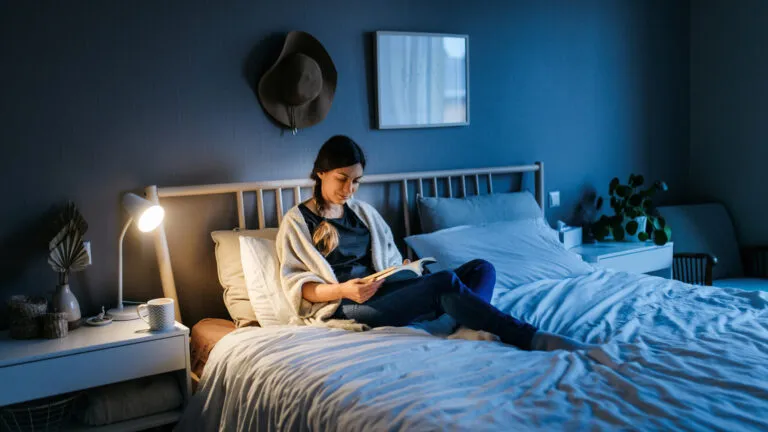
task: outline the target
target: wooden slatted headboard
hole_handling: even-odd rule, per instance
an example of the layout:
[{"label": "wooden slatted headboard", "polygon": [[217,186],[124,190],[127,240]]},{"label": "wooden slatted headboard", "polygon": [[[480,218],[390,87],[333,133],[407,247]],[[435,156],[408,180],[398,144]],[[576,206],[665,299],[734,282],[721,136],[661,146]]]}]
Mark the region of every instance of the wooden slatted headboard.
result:
[{"label": "wooden slatted headboard", "polygon": [[[457,179],[460,191],[459,197],[467,197],[467,178],[473,183],[475,196],[480,194],[481,179],[487,179],[487,194],[493,194],[493,175],[522,174],[532,172],[535,176],[535,198],[544,212],[544,170],[542,161],[534,164],[486,168],[366,175],[360,181],[364,184],[384,184],[399,183],[401,187],[401,195],[405,232],[406,236],[412,234],[408,192],[410,183],[415,181],[416,193],[425,196],[424,182],[430,182],[434,196],[438,196],[438,183],[444,180],[448,197],[454,197],[452,182]],[[304,189],[311,189],[315,183],[310,179],[287,180],[170,187],[147,186],[145,190],[148,199],[159,204],[162,198],[231,194],[236,197],[238,225],[240,229],[247,229],[245,216],[244,193],[255,193],[259,229],[266,228],[264,193],[274,193],[277,221],[279,225],[284,213],[283,190],[293,190],[294,204],[301,203]],[[175,300],[176,320],[181,321],[178,298],[164,224],[155,229],[155,248],[164,296]]]}]

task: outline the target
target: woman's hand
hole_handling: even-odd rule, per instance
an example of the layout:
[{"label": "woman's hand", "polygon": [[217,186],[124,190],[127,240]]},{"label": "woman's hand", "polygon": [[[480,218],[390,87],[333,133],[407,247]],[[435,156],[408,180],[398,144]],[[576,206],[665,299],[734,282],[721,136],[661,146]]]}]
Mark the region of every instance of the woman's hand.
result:
[{"label": "woman's hand", "polygon": [[374,295],[384,282],[384,280],[377,281],[375,282],[362,280],[364,279],[351,279],[339,285],[340,291],[343,298],[346,298],[360,304],[365,302],[371,298]]},{"label": "woman's hand", "polygon": [[403,265],[409,264],[411,261],[411,260],[406,258],[406,259],[403,260]]}]

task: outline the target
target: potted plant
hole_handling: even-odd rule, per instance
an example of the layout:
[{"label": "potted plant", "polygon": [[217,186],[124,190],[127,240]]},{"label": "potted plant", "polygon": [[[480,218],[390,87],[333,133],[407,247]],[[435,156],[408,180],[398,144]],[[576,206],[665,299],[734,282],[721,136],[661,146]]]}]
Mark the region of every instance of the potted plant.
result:
[{"label": "potted plant", "polygon": [[53,300],[52,306],[55,311],[67,314],[67,318],[70,328],[76,328],[79,324],[81,317],[79,302],[69,288],[69,277],[71,273],[83,270],[90,264],[90,254],[84,242],[84,236],[88,228],[86,221],[73,203],[69,202],[56,221],[56,234],[49,244],[49,255],[48,262],[58,275],[58,284]]},{"label": "potted plant", "polygon": [[602,215],[592,227],[593,234],[599,242],[611,236],[617,241],[646,241],[650,239],[657,245],[665,245],[671,238],[671,228],[667,226],[665,220],[654,210],[652,198],[658,191],[668,191],[667,183],[658,180],[646,189],[640,189],[644,184],[644,176],[630,174],[628,184],[620,184],[619,178],[613,178],[609,185],[610,205],[614,212],[613,216]]}]

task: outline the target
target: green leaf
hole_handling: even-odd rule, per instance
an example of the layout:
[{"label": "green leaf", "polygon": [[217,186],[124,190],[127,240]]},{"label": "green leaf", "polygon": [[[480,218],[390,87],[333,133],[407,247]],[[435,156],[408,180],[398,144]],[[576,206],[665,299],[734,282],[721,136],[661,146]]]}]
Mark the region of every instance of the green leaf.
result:
[{"label": "green leaf", "polygon": [[615,177],[610,181],[609,186],[609,194],[613,194],[616,188],[619,184],[619,179],[616,177]]},{"label": "green leaf", "polygon": [[637,232],[639,225],[637,221],[632,220],[626,224],[626,231],[630,236],[634,236]]},{"label": "green leaf", "polygon": [[641,175],[636,175],[634,179],[635,183],[635,186],[638,187],[642,186],[644,183],[644,177]]},{"label": "green leaf", "polygon": [[603,226],[593,231],[596,240],[601,241],[603,241],[610,233],[610,231],[607,226]]},{"label": "green leaf", "polygon": [[614,225],[613,228],[613,236],[616,241],[623,241],[625,238],[625,232],[622,226],[620,225]]},{"label": "green leaf", "polygon": [[624,185],[619,185],[616,189],[616,193],[619,197],[624,198],[628,198],[632,193],[632,188],[628,186]]},{"label": "green leaf", "polygon": [[665,244],[669,241],[669,237],[665,231],[666,230],[655,230],[653,234],[653,238],[654,244],[661,246]]},{"label": "green leaf", "polygon": [[647,198],[643,201],[642,206],[645,211],[649,211],[651,209],[652,205],[652,199],[648,198]]},{"label": "green leaf", "polygon": [[638,235],[638,240],[642,241],[644,242],[648,240],[649,236],[646,232],[640,232]]},{"label": "green leaf", "polygon": [[634,194],[630,196],[629,200],[629,204],[634,207],[637,207],[642,205],[643,199],[642,195],[638,194]]},{"label": "green leaf", "polygon": [[602,197],[598,197],[596,201],[595,209],[599,210],[601,209],[604,202],[603,198]]}]

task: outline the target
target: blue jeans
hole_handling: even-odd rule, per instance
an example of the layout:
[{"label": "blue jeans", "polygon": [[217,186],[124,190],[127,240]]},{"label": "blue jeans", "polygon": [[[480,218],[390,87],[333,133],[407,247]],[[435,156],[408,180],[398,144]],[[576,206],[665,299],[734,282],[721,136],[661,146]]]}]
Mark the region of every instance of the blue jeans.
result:
[{"label": "blue jeans", "polygon": [[537,328],[500,311],[489,303],[492,295],[496,277],[492,264],[483,260],[473,260],[452,271],[443,271],[408,280],[383,285],[373,297],[361,305],[345,298],[335,313],[334,318],[354,320],[372,327],[389,326],[405,326],[426,315],[447,313],[460,324],[471,329],[487,331],[496,335],[505,343],[527,350],[531,350],[531,342]]}]

